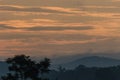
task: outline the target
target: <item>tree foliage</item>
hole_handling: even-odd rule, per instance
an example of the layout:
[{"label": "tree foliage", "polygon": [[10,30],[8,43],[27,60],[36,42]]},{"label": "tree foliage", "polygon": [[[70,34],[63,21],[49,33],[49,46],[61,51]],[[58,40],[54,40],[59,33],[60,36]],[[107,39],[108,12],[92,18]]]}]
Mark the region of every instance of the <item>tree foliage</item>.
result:
[{"label": "tree foliage", "polygon": [[0,77],[3,79],[1,80],[25,80],[29,79],[34,80],[47,80],[47,79],[42,77],[42,75],[49,72],[50,71],[49,68],[50,64],[50,60],[47,58],[46,58],[43,60],[39,62],[37,62],[33,60],[30,59],[30,56],[22,55],[18,55],[12,58],[9,58],[5,61],[10,65],[9,68],[10,73],[9,73],[5,76]]},{"label": "tree foliage", "polygon": [[74,69],[70,70],[71,69],[66,69],[65,71],[61,71],[61,68],[59,71],[55,71],[55,70],[50,73],[49,75],[49,79],[52,80],[120,80],[120,66],[116,66],[106,67],[89,67],[82,65],[80,65]]}]

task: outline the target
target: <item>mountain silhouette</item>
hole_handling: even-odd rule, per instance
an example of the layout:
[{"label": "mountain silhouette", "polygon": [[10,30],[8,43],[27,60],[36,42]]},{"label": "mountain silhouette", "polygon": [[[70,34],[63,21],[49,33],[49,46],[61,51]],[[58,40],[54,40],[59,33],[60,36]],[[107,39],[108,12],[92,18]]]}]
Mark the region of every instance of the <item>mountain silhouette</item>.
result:
[{"label": "mountain silhouette", "polygon": [[[64,62],[61,64],[57,64],[57,63],[51,66],[51,67],[55,68],[53,69],[57,68],[52,66],[61,66],[66,68],[67,69],[74,69],[78,66],[80,65],[84,65],[88,67],[109,67],[113,66],[120,65],[120,60],[119,59],[115,59],[106,57],[94,56],[90,56],[88,57],[84,57],[73,60],[69,62],[64,63]],[[5,74],[9,71],[8,70],[7,67],[8,69],[8,64],[3,61],[0,61],[0,76]]]},{"label": "mountain silhouette", "polygon": [[120,60],[106,57],[94,56],[88,56],[90,57],[85,57],[77,59],[67,63],[61,64],[61,66],[66,68],[73,69],[78,66],[80,65],[84,65],[88,67],[108,67],[113,66],[120,65]]}]

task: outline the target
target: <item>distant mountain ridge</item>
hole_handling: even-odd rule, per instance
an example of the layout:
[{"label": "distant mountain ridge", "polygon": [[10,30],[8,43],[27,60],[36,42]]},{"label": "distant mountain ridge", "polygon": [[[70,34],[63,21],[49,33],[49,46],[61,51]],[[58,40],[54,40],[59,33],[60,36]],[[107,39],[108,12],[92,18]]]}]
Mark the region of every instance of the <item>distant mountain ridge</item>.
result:
[{"label": "distant mountain ridge", "polygon": [[120,60],[119,59],[115,59],[106,57],[94,56],[88,56],[90,57],[85,57],[77,59],[73,61],[63,64],[61,64],[61,66],[72,69],[80,65],[84,65],[88,67],[108,67],[113,66],[120,65]]},{"label": "distant mountain ridge", "polygon": [[[59,66],[59,65],[68,69],[73,69],[80,65],[84,65],[88,67],[108,67],[113,66],[120,65],[120,60],[118,59],[114,59],[106,57],[94,56],[90,56],[88,57],[84,57],[73,60],[69,62],[60,64],[58,65],[57,63],[51,66],[51,67],[55,68],[52,66]],[[3,61],[0,61],[0,76],[6,74],[8,71],[8,64]]]}]

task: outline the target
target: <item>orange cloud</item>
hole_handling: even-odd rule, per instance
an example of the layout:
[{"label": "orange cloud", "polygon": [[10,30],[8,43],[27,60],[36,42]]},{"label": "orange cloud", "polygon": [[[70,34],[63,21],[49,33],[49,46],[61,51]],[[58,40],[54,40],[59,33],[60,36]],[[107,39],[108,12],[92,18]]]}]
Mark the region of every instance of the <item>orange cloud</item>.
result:
[{"label": "orange cloud", "polygon": [[70,40],[66,41],[68,40],[55,41],[54,40],[49,42],[49,44],[64,45],[71,44],[81,44],[94,43],[99,41],[103,41],[108,39],[106,38],[104,39],[94,39],[88,40],[78,41],[80,40],[75,41],[71,40],[70,42]]},{"label": "orange cloud", "polygon": [[52,20],[48,19],[35,19],[31,20],[13,20],[5,21],[1,21],[0,24],[3,24],[8,26],[12,26],[18,28],[31,27],[38,26],[42,26],[55,25],[57,21]]}]

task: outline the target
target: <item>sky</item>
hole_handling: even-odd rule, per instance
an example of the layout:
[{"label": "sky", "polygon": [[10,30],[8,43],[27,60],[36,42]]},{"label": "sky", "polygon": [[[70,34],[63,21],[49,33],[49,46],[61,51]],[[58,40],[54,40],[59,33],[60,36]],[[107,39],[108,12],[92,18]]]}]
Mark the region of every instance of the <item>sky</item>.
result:
[{"label": "sky", "polygon": [[14,55],[23,54],[29,55],[35,57],[43,57],[47,56],[48,57],[65,56],[83,54],[102,54],[115,55],[115,54],[119,55],[120,51],[120,0],[0,0],[0,59],[3,59]]}]

